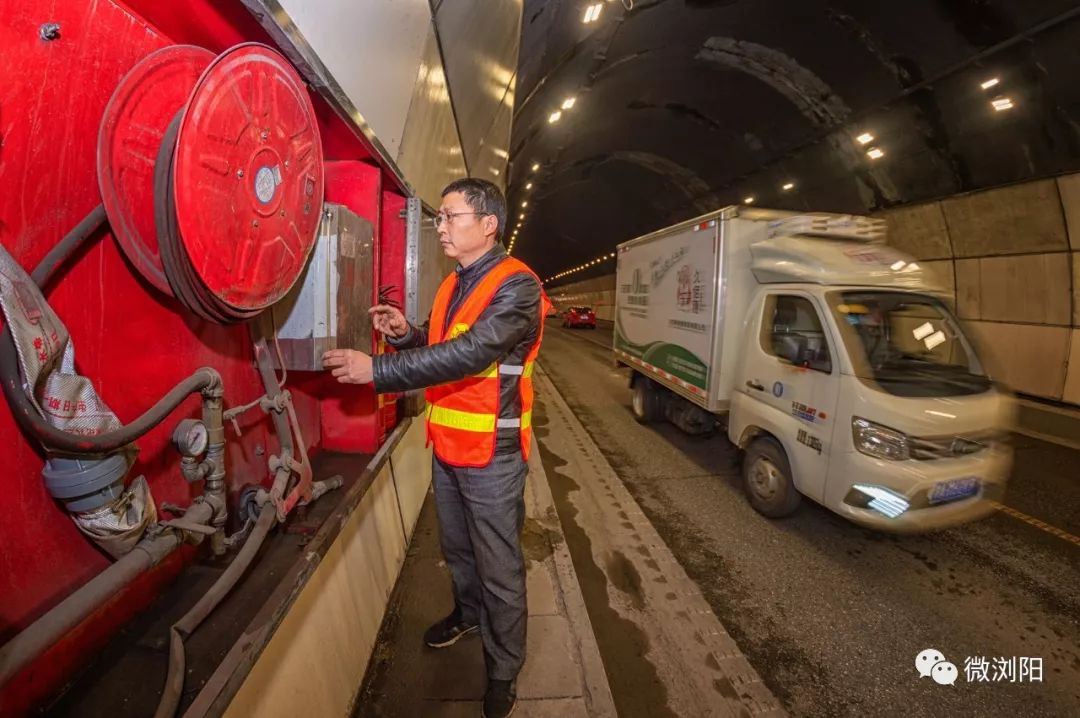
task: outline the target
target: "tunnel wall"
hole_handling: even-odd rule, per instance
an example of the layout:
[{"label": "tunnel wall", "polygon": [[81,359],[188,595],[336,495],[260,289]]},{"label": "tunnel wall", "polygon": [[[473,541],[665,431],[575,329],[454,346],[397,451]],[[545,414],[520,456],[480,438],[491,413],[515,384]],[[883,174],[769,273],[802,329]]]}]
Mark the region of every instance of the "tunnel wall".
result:
[{"label": "tunnel wall", "polygon": [[953,293],[957,313],[972,331],[992,372],[1017,392],[1080,405],[1080,173],[984,191],[886,211],[878,215],[887,219],[889,243],[910,253],[935,272]]},{"label": "tunnel wall", "polygon": [[570,306],[579,305],[592,306],[595,312],[597,320],[614,321],[615,291],[616,287],[615,274],[591,278],[553,289],[549,296],[560,312]]},{"label": "tunnel wall", "polygon": [[426,0],[325,0],[315,3],[304,0],[281,0],[281,4],[357,108],[417,193],[429,205],[438,206],[440,189],[453,179],[468,175],[487,179],[504,188],[505,183],[523,0],[496,3],[479,0],[430,1]]}]

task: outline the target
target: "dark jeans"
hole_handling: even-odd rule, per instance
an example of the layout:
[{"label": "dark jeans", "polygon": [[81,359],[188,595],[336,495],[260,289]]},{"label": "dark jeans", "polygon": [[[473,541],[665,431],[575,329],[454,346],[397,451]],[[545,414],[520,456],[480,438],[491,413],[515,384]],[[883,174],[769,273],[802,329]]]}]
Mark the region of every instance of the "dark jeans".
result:
[{"label": "dark jeans", "polygon": [[524,487],[528,466],[518,452],[497,454],[489,465],[477,469],[451,466],[434,457],[432,471],[442,550],[452,578],[456,610],[465,622],[480,625],[488,679],[514,680],[521,669],[525,656],[527,616],[525,568],[520,541],[524,518]]}]

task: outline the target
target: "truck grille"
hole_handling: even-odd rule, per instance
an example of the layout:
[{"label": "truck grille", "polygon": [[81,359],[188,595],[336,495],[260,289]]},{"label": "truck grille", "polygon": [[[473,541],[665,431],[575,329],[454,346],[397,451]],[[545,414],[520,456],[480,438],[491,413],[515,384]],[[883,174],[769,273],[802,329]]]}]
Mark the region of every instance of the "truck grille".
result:
[{"label": "truck grille", "polygon": [[931,460],[960,457],[976,454],[992,447],[996,443],[1004,442],[1004,436],[995,432],[986,432],[978,434],[962,436],[928,437],[910,437],[909,444],[912,458],[918,460]]}]

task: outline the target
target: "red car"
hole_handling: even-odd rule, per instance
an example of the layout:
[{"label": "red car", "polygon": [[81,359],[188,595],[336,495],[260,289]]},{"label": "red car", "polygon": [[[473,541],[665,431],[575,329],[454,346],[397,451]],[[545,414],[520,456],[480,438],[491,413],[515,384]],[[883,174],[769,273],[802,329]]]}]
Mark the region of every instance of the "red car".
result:
[{"label": "red car", "polygon": [[563,326],[568,328],[585,326],[592,329],[596,329],[596,319],[594,311],[591,307],[579,306],[568,308],[564,316]]}]

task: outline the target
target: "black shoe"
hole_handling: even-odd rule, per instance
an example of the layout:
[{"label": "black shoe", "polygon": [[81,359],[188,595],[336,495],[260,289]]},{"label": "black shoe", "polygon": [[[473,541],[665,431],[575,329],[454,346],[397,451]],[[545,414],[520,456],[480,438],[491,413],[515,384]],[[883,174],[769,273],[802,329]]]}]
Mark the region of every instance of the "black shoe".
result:
[{"label": "black shoe", "polygon": [[516,690],[513,681],[489,679],[484,698],[482,714],[483,718],[507,718],[513,713],[516,706]]},{"label": "black shoe", "polygon": [[427,645],[434,648],[444,648],[452,645],[465,636],[478,630],[480,626],[462,621],[456,612],[430,627],[424,634],[424,640]]}]

